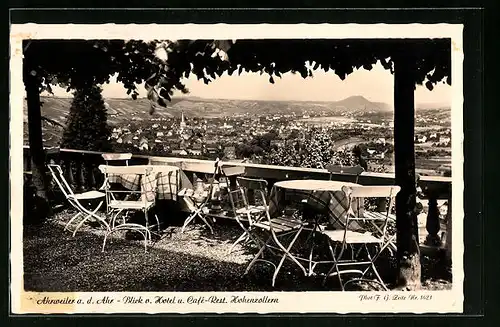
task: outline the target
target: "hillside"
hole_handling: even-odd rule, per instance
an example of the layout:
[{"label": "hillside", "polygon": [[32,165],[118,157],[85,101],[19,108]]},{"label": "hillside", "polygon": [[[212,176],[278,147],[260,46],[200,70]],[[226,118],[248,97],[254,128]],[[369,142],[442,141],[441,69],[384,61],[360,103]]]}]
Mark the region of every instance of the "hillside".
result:
[{"label": "hillside", "polygon": [[391,111],[392,109],[388,104],[379,102],[372,102],[362,96],[352,96],[337,102],[333,102],[332,105],[338,108],[343,108],[348,110],[365,111]]},{"label": "hillside", "polygon": [[[133,118],[137,120],[156,118],[179,117],[183,111],[189,117],[218,117],[227,115],[248,114],[260,115],[275,114],[291,114],[302,115],[306,113],[322,113],[334,115],[347,111],[357,112],[355,111],[366,112],[370,111],[381,112],[387,112],[392,109],[388,104],[372,102],[361,96],[352,96],[340,101],[328,102],[293,101],[271,101],[216,99],[207,99],[192,97],[173,98],[166,108],[158,108],[152,116],[149,113],[152,104],[146,98],[140,98],[136,100],[112,98],[105,100],[109,115],[108,120],[111,125]],[[42,97],[42,111],[43,115],[64,124],[71,105],[72,98]],[[27,122],[27,109],[25,102],[24,111],[24,121]]]},{"label": "hillside", "polygon": [[[135,100],[129,99],[112,99],[105,99],[105,103],[108,111],[108,121],[111,125],[120,123],[125,120],[128,120],[134,117],[139,120],[148,119],[154,117],[158,118],[165,117],[171,117],[174,115],[170,111],[163,108],[156,110],[154,114],[150,116],[149,112],[151,107],[150,101],[144,98]],[[52,119],[62,124],[66,123],[66,118],[69,113],[71,105],[72,98],[45,97],[41,96],[42,108],[42,115]],[[25,100],[24,105],[24,122],[27,122],[27,105]],[[174,99],[172,103],[176,103],[178,99]]]}]

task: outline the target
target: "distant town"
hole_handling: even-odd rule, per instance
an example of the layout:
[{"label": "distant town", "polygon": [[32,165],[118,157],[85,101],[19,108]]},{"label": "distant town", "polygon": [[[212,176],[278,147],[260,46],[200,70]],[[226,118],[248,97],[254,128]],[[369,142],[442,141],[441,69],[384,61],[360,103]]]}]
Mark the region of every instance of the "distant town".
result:
[{"label": "distant town", "polygon": [[[368,170],[376,172],[393,172],[393,112],[384,105],[372,103],[360,96],[345,99],[343,105],[332,106],[319,103],[264,103],[244,101],[239,105],[237,100],[218,101],[199,99],[181,99],[174,103],[172,108],[156,108],[155,113],[149,116],[146,100],[106,100],[111,135],[109,140],[114,150],[149,155],[209,159],[222,158],[226,160],[242,161],[254,163],[319,168],[323,168],[329,162],[348,164],[353,148],[358,147],[363,157],[368,163]],[[424,175],[449,175],[451,171],[451,108],[416,109],[415,143],[417,172]],[[58,146],[66,112],[69,108],[71,99],[45,97],[42,113],[47,118],[44,122],[44,146]],[[27,129],[25,125],[25,142],[27,142]]]}]

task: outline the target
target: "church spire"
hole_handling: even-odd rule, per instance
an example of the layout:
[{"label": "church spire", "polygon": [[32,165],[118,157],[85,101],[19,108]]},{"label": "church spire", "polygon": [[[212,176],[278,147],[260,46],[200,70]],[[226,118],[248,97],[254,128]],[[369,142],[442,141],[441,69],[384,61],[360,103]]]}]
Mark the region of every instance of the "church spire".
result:
[{"label": "church spire", "polygon": [[181,113],[181,119],[180,126],[181,132],[185,129],[186,125],[183,110]]},{"label": "church spire", "polygon": [[184,119],[184,111],[182,111],[181,114],[181,123],[179,127],[180,127],[180,131],[182,135],[182,133],[186,128],[186,121]]}]

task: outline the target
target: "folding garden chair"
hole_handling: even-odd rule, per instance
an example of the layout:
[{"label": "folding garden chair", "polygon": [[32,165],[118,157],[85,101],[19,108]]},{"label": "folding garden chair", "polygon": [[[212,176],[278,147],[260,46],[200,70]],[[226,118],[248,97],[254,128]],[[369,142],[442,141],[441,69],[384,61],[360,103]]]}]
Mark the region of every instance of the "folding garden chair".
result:
[{"label": "folding garden chair", "polygon": [[193,189],[185,188],[178,193],[178,195],[182,200],[185,204],[190,213],[184,222],[180,232],[183,233],[186,227],[197,217],[201,219],[210,230],[212,234],[214,233],[212,227],[208,221],[206,215],[209,211],[208,207],[209,197],[209,191],[205,190],[202,192],[197,192]]},{"label": "folding garden chair", "polygon": [[[248,266],[244,274],[246,275],[257,261],[267,262],[275,267],[272,279],[272,286],[274,287],[277,276],[285,260],[288,259],[295,263],[303,272],[306,277],[307,272],[303,265],[298,261],[302,259],[295,256],[291,251],[300,234],[308,224],[307,222],[291,217],[284,216],[275,218],[271,218],[267,204],[266,194],[267,186],[264,180],[252,180],[247,178],[238,178],[238,182],[244,188],[245,182],[256,185],[258,181],[260,185],[252,188],[264,206],[263,215],[251,223],[250,227],[247,231],[252,238],[257,240],[257,244],[260,245],[260,249]],[[263,258],[266,251],[275,256],[281,257],[277,265],[273,262]],[[258,233],[263,231],[263,234]]]},{"label": "folding garden chair", "polygon": [[[112,190],[108,183],[106,186],[106,193],[110,198],[109,207],[111,216],[110,229],[106,234],[103,245],[103,253],[105,248],[107,237],[116,231],[129,230],[137,231],[143,236],[145,251],[147,251],[147,247],[148,241],[151,241],[151,232],[149,224],[149,211],[155,206],[157,187],[157,173],[153,172],[153,167],[149,166],[114,166],[100,165],[99,168],[103,174],[141,175],[141,179],[138,191],[130,190]],[[145,225],[127,222],[127,218],[130,211],[139,211],[143,213],[145,218]],[[113,194],[127,194],[126,200],[117,200]],[[122,213],[122,223],[117,224],[117,218]],[[156,214],[154,214],[158,229],[159,231],[159,220]]]},{"label": "folding garden chair", "polygon": [[[132,153],[103,153],[102,156],[108,166],[112,163],[112,164],[117,166],[121,165],[125,162],[125,166],[128,166],[129,161],[132,157]],[[111,209],[109,205],[111,200],[117,200],[114,193],[107,193],[106,198],[107,212],[109,213]],[[100,190],[104,190],[107,188],[109,188],[107,174],[104,174],[104,182],[100,189]]]},{"label": "folding garden chair", "polygon": [[183,233],[186,227],[197,217],[201,219],[210,230],[213,235],[214,233],[213,228],[209,222],[207,215],[210,211],[208,207],[211,199],[215,178],[220,172],[221,162],[218,158],[213,167],[202,167],[207,168],[206,173],[212,173],[212,178],[210,182],[208,190],[204,189],[203,181],[199,180],[200,185],[192,186],[195,188],[184,188],[178,192],[178,195],[182,200],[190,214],[185,220],[181,229],[181,233]]},{"label": "folding garden chair", "polygon": [[94,210],[88,209],[82,205],[80,201],[90,202],[93,200],[104,199],[105,195],[104,193],[96,191],[91,191],[75,194],[65,179],[61,168],[59,165],[51,164],[48,167],[54,180],[68,201],[77,212],[66,224],[64,230],[68,230],[72,223],[77,219],[82,216],[84,217],[76,226],[73,230],[73,236],[75,236],[80,227],[88,220],[92,218],[95,219],[109,231],[110,227],[105,218],[104,218],[96,214],[104,202],[101,200]]},{"label": "folding garden chair", "polygon": [[[264,216],[267,209],[267,181],[262,179],[255,179],[240,176],[236,178],[237,188],[229,191],[229,197],[235,219],[243,230],[243,232],[237,240],[233,244],[229,251],[230,254],[235,246],[241,242],[252,239],[257,246],[262,246],[261,242],[250,233],[250,230],[255,222],[260,221]],[[256,193],[258,195],[257,200],[261,203],[256,203],[255,198]],[[244,222],[248,223],[248,228],[242,223]]]},{"label": "folding garden chair", "polygon": [[[259,239],[254,237],[250,230],[255,222],[260,221],[264,215],[267,207],[267,182],[263,180],[247,178],[241,177],[237,177],[237,188],[228,190],[229,198],[234,218],[243,230],[243,232],[230,248],[228,253],[231,253],[236,245],[243,241],[247,241],[251,239],[258,246],[262,246],[261,242],[259,242]],[[248,197],[250,193],[255,194],[255,192],[262,192],[265,196],[259,205],[253,204]],[[248,224],[247,228],[244,223]]]},{"label": "folding garden chair", "polygon": [[[387,291],[387,288],[380,276],[376,268],[375,263],[382,252],[392,243],[393,239],[387,235],[387,224],[390,217],[390,213],[394,199],[401,187],[397,186],[345,186],[341,189],[345,192],[349,202],[349,210],[346,217],[345,228],[340,230],[326,230],[322,231],[323,235],[327,236],[329,249],[331,253],[333,261],[333,265],[325,278],[324,283],[329,276],[337,276],[343,291],[346,285],[355,281],[365,281],[370,283],[374,282],[380,285]],[[356,198],[389,198],[389,204],[385,213],[364,211],[363,216],[355,215],[351,205]],[[358,274],[362,276],[351,279],[344,283],[341,274]],[[364,278],[371,271],[374,273],[377,279],[377,281]],[[358,229],[354,230],[350,230],[349,225],[353,222],[357,222]],[[351,247],[351,257],[346,259],[345,255],[347,247]],[[358,206],[363,205],[362,201],[358,201]],[[359,269],[347,269],[347,268],[362,267]],[[366,257],[361,256],[364,253]]]},{"label": "folding garden chair", "polygon": [[[364,168],[359,165],[355,166],[332,165],[329,165],[326,167],[329,173],[329,180],[332,180],[333,176],[333,174],[340,174],[349,176],[349,182],[358,183],[359,177],[364,171]],[[356,200],[359,202],[357,203],[364,203],[364,199],[360,198]],[[362,213],[364,209],[365,208],[360,208]]]},{"label": "folding garden chair", "polygon": [[358,165],[356,166],[331,165],[326,165],[328,166],[326,168],[329,173],[329,180],[332,180],[333,174],[340,174],[349,175],[353,177],[353,181],[354,183],[358,183],[359,175],[364,172],[364,168]]},{"label": "folding garden chair", "polygon": [[224,166],[224,164],[221,168],[221,173],[223,177],[226,181],[228,190],[229,189],[234,189],[238,187],[237,182],[237,177],[240,177],[245,175],[245,167],[243,166]]}]

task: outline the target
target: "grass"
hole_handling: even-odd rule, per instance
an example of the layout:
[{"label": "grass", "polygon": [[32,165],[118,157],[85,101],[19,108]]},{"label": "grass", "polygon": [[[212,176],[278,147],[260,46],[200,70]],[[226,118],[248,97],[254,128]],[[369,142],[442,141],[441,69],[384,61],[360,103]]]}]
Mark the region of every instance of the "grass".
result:
[{"label": "grass", "polygon": [[[125,235],[117,235],[106,247],[106,252],[101,252],[103,234],[98,228],[84,225],[74,238],[70,232],[63,230],[65,221],[69,220],[70,214],[67,210],[59,213],[50,220],[36,226],[25,225],[23,246],[24,252],[24,285],[26,291],[68,292],[119,291],[310,291],[340,290],[333,280],[322,286],[323,276],[304,277],[299,270],[290,265],[285,266],[278,276],[275,288],[271,287],[272,268],[265,264],[257,264],[246,277],[242,275],[256,250],[238,245],[232,254],[227,253],[234,241],[241,233],[239,226],[232,222],[218,221],[214,229],[216,235],[212,235],[201,225],[194,225],[181,235],[179,227],[173,226],[167,228],[159,239],[144,253],[143,241],[126,239]],[[440,258],[422,257],[423,288],[430,290],[451,289],[451,276]],[[384,262],[391,272],[395,272],[393,260]]]}]

